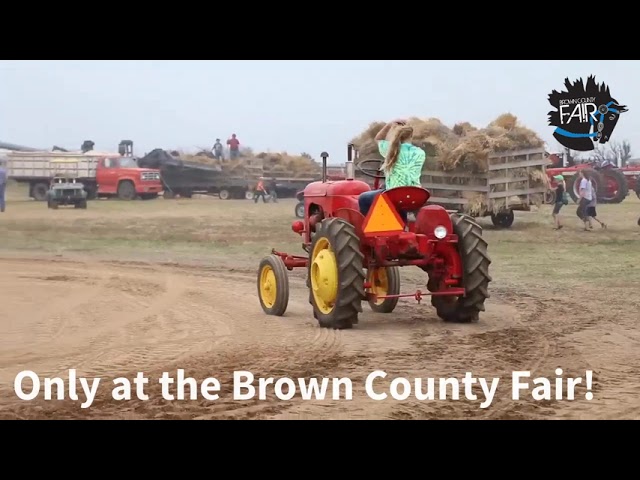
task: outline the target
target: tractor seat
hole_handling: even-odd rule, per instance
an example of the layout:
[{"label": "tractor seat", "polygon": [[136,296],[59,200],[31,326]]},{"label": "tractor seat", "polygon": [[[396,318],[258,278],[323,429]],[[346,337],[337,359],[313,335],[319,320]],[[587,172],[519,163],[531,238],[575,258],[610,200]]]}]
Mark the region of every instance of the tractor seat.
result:
[{"label": "tractor seat", "polygon": [[430,197],[430,192],[422,187],[404,186],[406,187],[399,187],[388,190],[385,191],[385,195],[394,206],[398,212],[405,211],[414,211],[419,209],[424,206]]}]

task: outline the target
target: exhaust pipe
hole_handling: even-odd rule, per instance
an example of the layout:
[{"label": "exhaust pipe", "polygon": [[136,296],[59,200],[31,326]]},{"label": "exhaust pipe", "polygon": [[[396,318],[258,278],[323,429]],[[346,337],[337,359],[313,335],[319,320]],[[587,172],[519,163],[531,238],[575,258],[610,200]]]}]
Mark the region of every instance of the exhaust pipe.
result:
[{"label": "exhaust pipe", "polygon": [[322,183],[326,183],[327,179],[327,159],[329,155],[326,151],[321,153],[322,161]]}]

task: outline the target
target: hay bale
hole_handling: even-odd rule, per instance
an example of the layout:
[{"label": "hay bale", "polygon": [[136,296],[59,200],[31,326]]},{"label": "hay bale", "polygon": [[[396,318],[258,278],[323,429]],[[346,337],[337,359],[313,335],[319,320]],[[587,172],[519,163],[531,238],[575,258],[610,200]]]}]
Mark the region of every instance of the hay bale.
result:
[{"label": "hay bale", "polygon": [[222,171],[234,176],[257,177],[261,176],[270,177],[281,177],[304,178],[314,177],[321,174],[321,166],[308,156],[296,155],[290,155],[285,152],[272,153],[268,152],[263,152],[256,154],[242,154],[239,158],[231,160],[227,159],[221,161],[209,157],[206,152],[200,152],[196,154],[190,154],[183,151],[176,151],[174,156],[185,162],[194,163],[209,166],[219,166]]},{"label": "hay bale", "polygon": [[[467,122],[461,122],[449,128],[436,118],[422,119],[414,116],[406,121],[414,128],[413,143],[424,149],[427,155],[423,170],[454,172],[477,174],[479,178],[489,172],[489,157],[493,154],[544,147],[544,142],[535,132],[520,124],[516,116],[510,113],[506,113],[499,116],[483,128],[478,128]],[[463,198],[467,200],[465,212],[476,215],[482,215],[486,212],[497,211],[514,202],[522,203],[523,198],[488,200],[483,192],[442,190],[431,188],[433,196],[448,198]],[[360,134],[351,141],[359,151],[361,159],[382,158],[378,151],[375,137],[380,129],[384,126],[385,122],[373,122]],[[530,187],[549,186],[548,179],[542,167],[538,169],[508,169],[508,177],[522,177],[522,181],[514,181],[509,184],[509,190],[527,187],[527,182]],[[474,185],[474,178],[446,178],[446,185],[464,185],[468,187]],[[505,184],[492,185],[491,192],[505,191]],[[425,181],[432,186],[440,181],[435,175]],[[501,172],[492,172],[490,176],[507,174],[505,170]]]}]

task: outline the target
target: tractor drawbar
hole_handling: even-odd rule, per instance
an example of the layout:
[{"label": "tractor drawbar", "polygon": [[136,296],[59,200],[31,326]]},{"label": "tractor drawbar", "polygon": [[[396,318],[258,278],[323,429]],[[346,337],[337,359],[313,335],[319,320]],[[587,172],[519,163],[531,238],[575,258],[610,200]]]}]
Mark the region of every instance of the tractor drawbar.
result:
[{"label": "tractor drawbar", "polygon": [[[420,304],[423,297],[428,296],[464,296],[466,292],[464,288],[450,288],[445,291],[439,292],[431,292],[423,293],[421,290],[417,290],[415,293],[411,294],[383,295],[368,294],[368,299],[375,301],[383,299],[400,298],[414,298]],[[370,284],[365,283],[365,288],[371,288]]]}]

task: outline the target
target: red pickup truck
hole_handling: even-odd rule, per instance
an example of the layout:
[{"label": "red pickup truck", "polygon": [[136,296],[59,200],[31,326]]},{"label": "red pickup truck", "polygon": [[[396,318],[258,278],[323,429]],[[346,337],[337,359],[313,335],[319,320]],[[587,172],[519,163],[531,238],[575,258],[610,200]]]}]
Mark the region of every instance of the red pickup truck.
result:
[{"label": "red pickup truck", "polygon": [[125,200],[132,200],[138,197],[145,199],[156,198],[163,188],[159,169],[139,168],[133,158],[115,154],[90,151],[85,153],[69,152],[12,152],[6,155],[8,177],[18,182],[29,184],[29,196],[39,201],[45,201],[50,179],[57,175],[72,177],[83,183],[89,199],[100,197],[115,197]]}]

